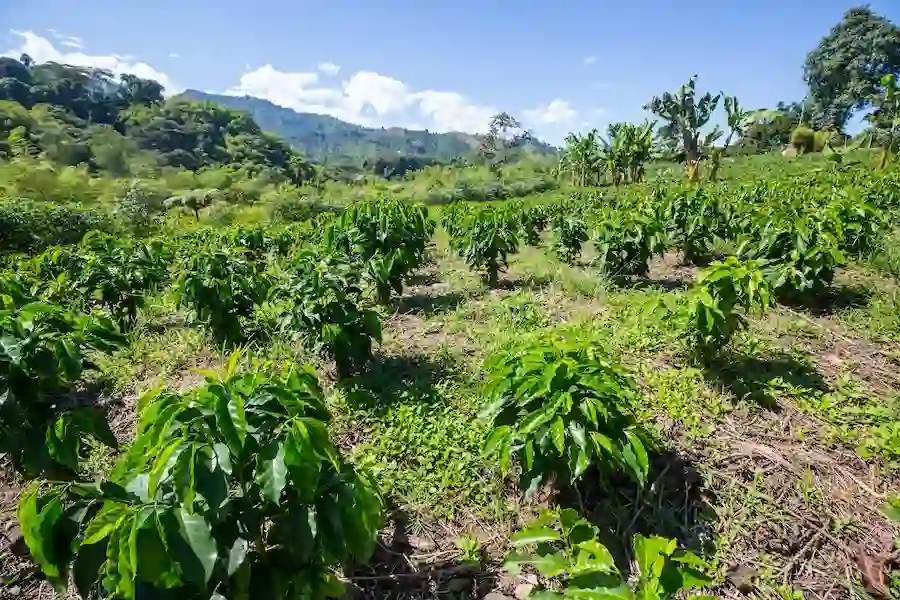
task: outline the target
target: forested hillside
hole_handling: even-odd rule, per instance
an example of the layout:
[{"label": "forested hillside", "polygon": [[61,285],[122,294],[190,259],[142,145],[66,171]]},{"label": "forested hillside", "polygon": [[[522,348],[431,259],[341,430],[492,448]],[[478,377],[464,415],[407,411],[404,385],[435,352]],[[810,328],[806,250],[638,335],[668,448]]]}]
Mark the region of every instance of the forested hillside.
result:
[{"label": "forested hillside", "polygon": [[[349,123],[327,115],[297,112],[258,98],[211,94],[189,89],[180,96],[193,100],[209,100],[225,106],[247,112],[263,130],[277,133],[314,162],[357,163],[367,160],[400,155],[447,163],[457,157],[466,157],[473,154],[481,141],[481,137],[461,132],[439,133],[401,128],[369,128]],[[553,147],[538,140],[530,140],[527,147],[534,152],[544,154],[555,152]]]},{"label": "forested hillside", "polygon": [[193,102],[181,99],[164,100],[162,85],[130,75],[115,78],[110,72],[99,69],[50,63],[34,64],[26,55],[20,59],[0,58],[0,156],[42,156],[59,165],[86,165],[93,171],[105,171],[115,175],[136,175],[167,167],[190,170],[225,165],[234,171],[257,175],[267,172],[279,178],[301,181],[310,176],[308,162],[279,137],[265,132],[245,113],[207,102]]}]

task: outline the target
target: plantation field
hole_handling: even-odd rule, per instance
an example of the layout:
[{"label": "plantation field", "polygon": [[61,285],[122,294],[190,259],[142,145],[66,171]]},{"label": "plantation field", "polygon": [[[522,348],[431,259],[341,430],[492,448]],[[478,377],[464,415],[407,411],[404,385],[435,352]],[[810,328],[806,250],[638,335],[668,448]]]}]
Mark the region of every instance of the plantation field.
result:
[{"label": "plantation field", "polygon": [[[765,157],[723,164],[724,183],[692,185],[657,174],[651,184],[542,194],[515,201],[452,204],[427,210],[401,200],[367,200],[301,223],[208,228],[201,223],[149,237],[110,237],[92,233],[79,243],[8,259],[1,279],[4,397],[17,412],[0,426],[6,455],[1,497],[3,593],[36,598],[76,588],[136,597],[154,585],[158,594],[328,594],[342,581],[357,598],[525,598],[568,588],[569,597],[632,597],[623,580],[653,599],[696,587],[717,598],[868,598],[900,593],[897,556],[900,450],[900,259],[897,208],[900,203],[900,170],[873,171],[864,162],[847,166]],[[88,556],[95,547],[106,548],[98,563]],[[538,543],[536,557],[515,554]]]}]

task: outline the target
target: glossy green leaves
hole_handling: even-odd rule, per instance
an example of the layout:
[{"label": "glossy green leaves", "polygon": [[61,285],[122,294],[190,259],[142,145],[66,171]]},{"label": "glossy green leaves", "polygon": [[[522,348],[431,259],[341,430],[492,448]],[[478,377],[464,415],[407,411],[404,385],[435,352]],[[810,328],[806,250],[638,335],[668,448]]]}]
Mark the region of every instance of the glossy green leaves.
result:
[{"label": "glossy green leaves", "polygon": [[502,470],[508,469],[514,456],[521,467],[521,488],[524,493],[531,494],[542,484],[553,478],[567,482],[576,482],[592,465],[607,470],[624,470],[642,485],[646,481],[649,460],[641,432],[631,415],[632,405],[637,392],[635,383],[622,368],[608,361],[586,343],[577,343],[570,340],[543,339],[513,351],[496,356],[488,364],[490,377],[486,390],[487,402],[480,415],[489,420],[492,428],[486,440],[485,452],[498,456]]},{"label": "glossy green leaves", "polygon": [[513,549],[506,557],[506,569],[517,574],[525,565],[535,569],[545,578],[560,581],[555,587],[558,591],[552,591],[543,585],[536,587],[528,597],[532,600],[574,598],[594,600],[662,600],[674,597],[679,591],[695,589],[708,585],[712,580],[703,573],[709,569],[705,561],[693,554],[676,548],[676,541],[658,537],[635,536],[633,542],[638,571],[637,577],[630,580],[624,578],[609,550],[597,540],[598,529],[571,509],[542,511],[538,519],[513,535],[510,541]]}]

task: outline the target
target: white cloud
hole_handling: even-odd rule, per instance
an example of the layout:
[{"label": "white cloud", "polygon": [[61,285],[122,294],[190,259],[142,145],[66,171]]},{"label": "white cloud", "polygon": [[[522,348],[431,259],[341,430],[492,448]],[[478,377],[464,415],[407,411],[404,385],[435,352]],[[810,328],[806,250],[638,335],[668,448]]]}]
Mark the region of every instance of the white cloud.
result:
[{"label": "white cloud", "polygon": [[541,125],[564,124],[572,121],[578,116],[578,112],[566,101],[561,99],[555,99],[547,105],[524,111],[524,114],[527,120]]},{"label": "white cloud", "polygon": [[[182,89],[166,74],[153,68],[147,63],[136,61],[133,57],[125,55],[93,55],[80,51],[71,52],[57,49],[51,41],[31,31],[19,31],[13,30],[12,33],[21,38],[18,46],[0,53],[0,55],[17,57],[27,53],[37,64],[50,61],[59,63],[92,67],[106,69],[117,75],[128,73],[143,78],[156,80],[165,87],[167,94],[176,93]],[[73,47],[65,41],[81,44],[81,40],[72,36],[67,36],[59,45]],[[57,37],[62,37],[57,32],[51,31]]]},{"label": "white cloud", "polygon": [[282,72],[268,64],[259,68],[245,72],[237,85],[225,91],[226,94],[256,96],[298,111],[326,114],[348,121],[369,126],[394,126],[419,129],[423,125],[433,131],[464,131],[474,133],[486,131],[489,117],[497,111],[491,107],[474,104],[461,94],[454,92],[427,90],[416,91],[397,79],[371,71],[358,71],[338,85],[328,85],[322,82],[317,72]]},{"label": "white cloud", "polygon": [[317,69],[326,75],[331,76],[337,75],[340,70],[340,66],[335,64],[331,62],[326,61],[318,64]]},{"label": "white cloud", "polygon": [[73,36],[60,41],[60,45],[78,50],[81,50],[85,47],[81,39]]},{"label": "white cloud", "polygon": [[431,90],[427,90],[414,95],[419,103],[419,110],[431,118],[434,123],[434,129],[438,131],[461,131],[473,133],[480,133],[486,131],[490,118],[497,112],[493,107],[473,105],[461,94],[454,92],[442,92]]},{"label": "white cloud", "polygon": [[173,59],[177,59],[181,58],[181,55],[176,52],[170,52],[168,55],[169,58]]},{"label": "white cloud", "polygon": [[583,59],[583,64],[586,65],[590,65],[596,63],[597,59],[597,56],[588,56]]}]

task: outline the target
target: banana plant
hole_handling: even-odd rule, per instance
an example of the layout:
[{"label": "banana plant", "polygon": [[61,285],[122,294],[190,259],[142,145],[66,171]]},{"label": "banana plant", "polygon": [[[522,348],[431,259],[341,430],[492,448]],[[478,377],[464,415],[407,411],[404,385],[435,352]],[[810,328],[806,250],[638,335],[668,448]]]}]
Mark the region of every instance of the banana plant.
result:
[{"label": "banana plant", "polygon": [[723,94],[724,101],[724,105],[726,112],[729,131],[722,146],[713,148],[711,155],[712,163],[709,178],[710,181],[715,181],[720,167],[721,159],[725,154],[731,142],[735,135],[742,136],[749,122],[748,121],[754,113],[750,111],[744,111],[740,106],[738,99],[734,96],[728,96]]},{"label": "banana plant", "polygon": [[720,135],[720,131],[715,131],[701,139],[701,130],[710,120],[718,105],[721,94],[712,95],[709,91],[698,99],[696,89],[696,74],[674,94],[666,92],[660,97],[653,97],[644,108],[664,119],[668,123],[664,128],[664,133],[675,138],[684,154],[687,164],[687,172],[691,182],[699,181],[699,163],[702,156],[701,151],[702,147],[709,147],[716,136]]},{"label": "banana plant", "polygon": [[575,186],[585,187],[599,183],[603,165],[603,157],[601,157],[598,131],[595,129],[585,134],[570,133],[565,139],[566,145],[561,156],[558,168],[558,173],[569,173]]}]

